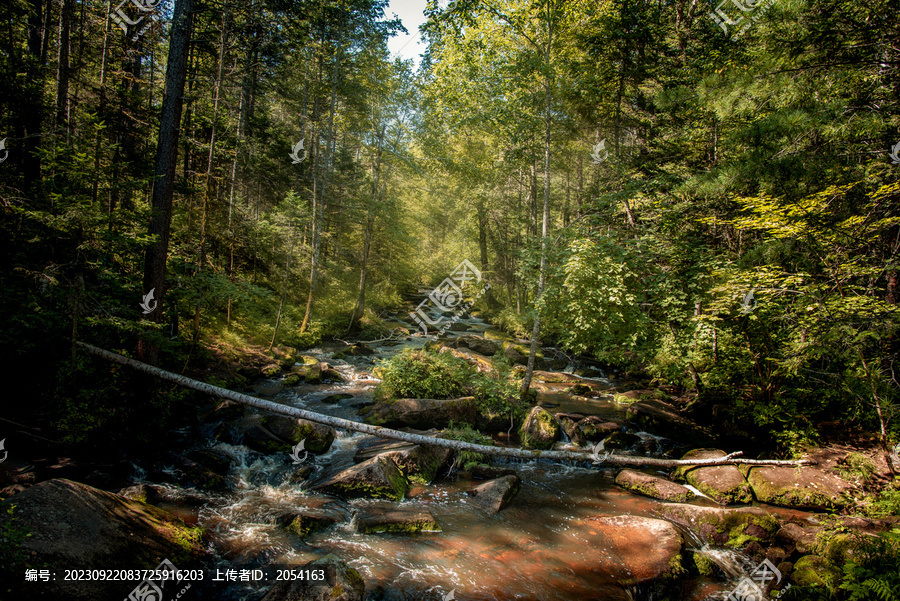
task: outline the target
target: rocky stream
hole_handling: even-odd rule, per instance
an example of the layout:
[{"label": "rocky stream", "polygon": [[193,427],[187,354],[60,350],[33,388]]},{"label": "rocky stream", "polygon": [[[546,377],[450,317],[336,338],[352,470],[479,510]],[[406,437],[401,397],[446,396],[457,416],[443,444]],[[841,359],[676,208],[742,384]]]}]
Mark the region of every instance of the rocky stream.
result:
[{"label": "rocky stream", "polygon": [[[130,485],[111,492],[59,477],[11,490],[2,512],[12,503],[15,526],[33,534],[20,540],[22,550],[54,569],[55,581],[28,583],[29,597],[55,599],[204,599],[281,601],[290,599],[373,600],[604,600],[723,599],[746,584],[765,560],[771,577],[757,584],[773,599],[789,586],[816,584],[841,566],[847,535],[821,536],[827,522],[875,532],[885,523],[835,515],[853,486],[833,472],[834,458],[818,457],[819,465],[802,468],[723,466],[666,471],[593,466],[588,451],[596,449],[650,457],[695,458],[724,454],[713,424],[698,425],[661,391],[640,389],[586,361],[545,347],[533,386],[538,390],[534,437],[548,436],[554,448],[586,451],[583,464],[496,459],[466,469],[450,449],[425,448],[272,415],[228,401],[212,400],[200,410],[197,425],[172,435],[180,444],[153,460],[128,462]],[[449,424],[453,403],[421,400],[373,404],[378,361],[429,342],[395,314],[395,336],[388,340],[333,342],[297,353],[291,349],[246,390],[248,394],[328,415],[434,435]],[[521,366],[528,348],[473,317],[461,320],[434,345],[484,367],[496,351]],[[133,595],[136,581],[67,580],[63,568],[106,569],[152,567],[165,557],[181,570],[196,567],[202,575],[159,597]],[[496,445],[519,444],[519,435],[506,424],[492,425]],[[28,470],[10,463],[5,470]],[[319,566],[325,578],[313,579]]]}]

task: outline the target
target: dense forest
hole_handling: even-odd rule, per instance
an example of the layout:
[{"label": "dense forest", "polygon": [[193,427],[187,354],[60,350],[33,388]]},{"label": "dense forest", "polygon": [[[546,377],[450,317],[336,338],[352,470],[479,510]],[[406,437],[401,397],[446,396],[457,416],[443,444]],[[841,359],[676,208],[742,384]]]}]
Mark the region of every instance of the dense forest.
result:
[{"label": "dense forest", "polygon": [[[837,560],[831,550],[805,555],[823,559],[781,599],[900,599],[900,488],[897,484],[900,393],[895,364],[900,352],[900,8],[886,0],[657,1],[646,0],[428,0],[421,33],[427,49],[418,64],[391,55],[387,42],[405,29],[385,0],[97,1],[11,0],[0,5],[5,34],[0,47],[0,353],[6,399],[0,427],[9,459],[0,483],[9,502],[54,473],[112,492],[132,483],[119,464],[173,449],[178,430],[194,426],[209,397],[84,353],[80,341],[229,390],[250,391],[262,378],[297,384],[295,365],[335,370],[310,348],[365,356],[377,343],[407,341],[416,347],[365,365],[378,385],[368,423],[442,430],[451,438],[488,445],[529,445],[529,424],[549,414],[547,374],[575,364],[602,374],[619,403],[663,399],[680,417],[712,433],[654,453],[675,460],[697,446],[780,460],[814,457],[855,488],[825,513],[870,522],[831,524],[839,536],[863,538]],[[391,422],[379,405],[397,399],[471,398],[506,425],[491,427],[463,412],[447,425]],[[418,312],[428,298],[447,311],[466,297],[486,332],[480,349],[454,325],[423,347],[442,317]],[[565,420],[591,411],[560,409],[558,441],[592,447]],[[628,593],[642,599],[705,599],[655,585]],[[36,563],[9,550],[3,567],[17,583]],[[402,595],[382,583],[370,599],[443,598],[435,592]],[[797,566],[799,555],[772,556],[758,544],[746,557]],[[467,473],[492,462],[471,453],[453,464]],[[452,286],[461,264],[479,286]],[[472,599],[537,598],[476,591]],[[12,521],[3,526],[4,540],[21,542]],[[708,576],[699,559],[683,570]],[[133,567],[152,568],[159,560],[139,559]]]}]

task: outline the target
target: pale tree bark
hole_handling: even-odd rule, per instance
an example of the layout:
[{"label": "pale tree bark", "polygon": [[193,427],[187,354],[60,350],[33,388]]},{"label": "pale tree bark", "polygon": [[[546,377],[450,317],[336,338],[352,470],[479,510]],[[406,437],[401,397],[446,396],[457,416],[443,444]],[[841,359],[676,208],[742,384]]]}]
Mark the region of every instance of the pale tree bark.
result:
[{"label": "pale tree bark", "polygon": [[550,183],[550,164],[551,126],[552,122],[551,111],[551,54],[553,39],[553,18],[551,6],[548,0],[547,7],[547,40],[544,49],[544,66],[546,71],[544,80],[545,94],[545,129],[544,152],[544,190],[541,241],[541,250],[538,288],[535,300],[535,314],[528,359],[524,378],[520,390],[520,394],[523,399],[527,398],[533,374],[541,320],[541,306],[546,280],[546,271],[548,242]]},{"label": "pale tree bark", "polygon": [[290,236],[290,246],[286,262],[284,279],[283,280],[283,288],[277,313],[275,325],[273,331],[273,335],[267,350],[271,350],[275,343],[281,320],[284,305],[287,294],[290,271],[290,265],[294,247],[294,233],[292,228]]},{"label": "pale tree bark", "polygon": [[815,465],[813,460],[758,460],[737,458],[743,452],[735,452],[720,458],[689,460],[674,460],[644,457],[616,455],[608,453],[601,455],[596,451],[590,452],[531,450],[517,448],[488,446],[448,439],[414,434],[361,423],[300,409],[250,396],[208,384],[143,363],[98,347],[77,341],[78,346],[88,353],[200,392],[264,410],[347,430],[360,432],[383,438],[394,439],[412,443],[453,449],[459,451],[471,451],[493,456],[501,456],[525,459],[542,459],[590,462],[596,465],[616,465],[649,466],[669,468],[680,466],[709,466],[739,464],[779,466]]}]

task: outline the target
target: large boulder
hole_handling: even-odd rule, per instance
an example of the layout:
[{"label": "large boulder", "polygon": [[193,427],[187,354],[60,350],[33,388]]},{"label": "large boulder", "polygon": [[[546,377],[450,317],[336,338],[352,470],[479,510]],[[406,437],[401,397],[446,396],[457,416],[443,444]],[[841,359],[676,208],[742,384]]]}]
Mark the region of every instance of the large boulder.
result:
[{"label": "large boulder", "polygon": [[499,351],[499,346],[493,342],[481,337],[469,335],[459,337],[456,342],[456,348],[467,348],[486,357],[490,357]]},{"label": "large boulder", "polygon": [[514,495],[518,492],[520,480],[516,475],[507,475],[484,483],[473,488],[469,493],[473,498],[476,505],[491,513],[496,513],[508,505]]},{"label": "large boulder", "polygon": [[834,510],[846,506],[845,494],[853,489],[853,485],[838,476],[812,466],[786,467],[754,466],[744,470],[747,474],[747,480],[757,499],[762,502],[793,508],[819,510]]},{"label": "large boulder", "polygon": [[292,568],[298,573],[311,574],[316,578],[278,581],[264,597],[262,601],[363,601],[365,594],[365,584],[358,571],[349,566],[334,555],[329,554],[312,562]]},{"label": "large boulder", "polygon": [[441,469],[449,464],[453,457],[454,453],[450,448],[425,445],[417,445],[410,449],[402,451],[397,451],[391,454],[391,458],[398,466],[406,477],[412,482],[423,484],[429,484],[434,481]]},{"label": "large boulder", "polygon": [[596,416],[588,416],[578,422],[578,427],[584,437],[587,441],[595,443],[605,439],[612,434],[621,430],[622,426],[614,422],[604,420]]},{"label": "large boulder", "polygon": [[[754,499],[751,490],[740,469],[734,465],[722,465],[720,466],[701,467],[679,466],[675,471],[676,477],[684,479],[703,493],[718,503],[725,505],[737,503],[750,503]],[[697,459],[713,459],[727,456],[724,451],[713,449],[695,449],[685,454],[682,459],[686,460]]]},{"label": "large boulder", "polygon": [[823,557],[815,555],[808,555],[801,558],[794,564],[791,579],[794,584],[803,587],[833,589],[841,580],[841,571]]},{"label": "large boulder", "polygon": [[[28,559],[28,565],[47,568],[59,575],[48,582],[28,583],[27,595],[14,598],[84,601],[126,598],[137,583],[118,580],[65,580],[62,576],[65,570],[90,569],[105,570],[128,569],[154,569],[166,558],[180,569],[197,568],[205,553],[201,529],[188,527],[174,515],[147,504],[66,479],[56,479],[39,483],[0,503],[0,530],[6,533],[3,545],[7,554],[5,567],[9,568],[12,545]],[[23,532],[22,540],[11,540],[10,532]],[[14,583],[4,583],[4,588]]]},{"label": "large boulder", "polygon": [[563,431],[572,443],[578,446],[584,446],[586,443],[586,439],[580,428],[578,427],[578,423],[583,419],[582,415],[576,414],[556,413],[555,417]]},{"label": "large boulder", "polygon": [[322,453],[327,452],[334,440],[336,435],[334,428],[306,420],[283,415],[266,415],[262,421],[263,426],[282,440],[286,441],[292,446],[304,440],[304,450],[316,453]]},{"label": "large boulder", "polygon": [[358,506],[356,520],[358,532],[367,534],[378,533],[401,533],[438,532],[442,530],[432,514],[426,509],[408,504],[397,505],[387,502],[374,502]]},{"label": "large boulder", "polygon": [[693,444],[712,444],[714,438],[708,431],[678,411],[672,404],[662,400],[650,398],[636,402],[628,407],[626,414],[627,419],[634,423],[647,432],[675,440],[681,440],[688,441]]},{"label": "large boulder", "polygon": [[529,412],[520,429],[520,434],[523,445],[527,447],[539,449],[550,449],[560,436],[560,427],[553,415],[539,406],[535,406]]},{"label": "large boulder", "polygon": [[687,488],[671,481],[631,469],[624,469],[616,476],[616,484],[629,491],[665,501],[683,503],[691,500],[696,496],[694,492]]},{"label": "large boulder", "polygon": [[699,534],[703,542],[716,546],[725,546],[742,550],[753,543],[766,544],[772,541],[779,528],[779,523],[774,517],[763,510],[755,507],[731,509],[672,503],[662,505],[659,510],[662,517]]},{"label": "large boulder", "polygon": [[451,421],[472,423],[479,411],[477,404],[474,397],[463,397],[456,399],[401,399],[380,401],[362,410],[366,422],[373,425],[395,428],[407,427],[426,430],[432,428],[442,429],[447,427]]},{"label": "large boulder", "polygon": [[399,501],[403,499],[409,487],[409,483],[396,464],[389,458],[382,456],[378,456],[348,468],[332,476],[314,487],[318,491],[346,498],[379,498]]},{"label": "large boulder", "polygon": [[465,348],[461,348],[457,349],[449,347],[442,347],[439,352],[442,353],[448,353],[464,361],[474,367],[478,372],[489,373],[496,370],[493,360],[475,351]]}]

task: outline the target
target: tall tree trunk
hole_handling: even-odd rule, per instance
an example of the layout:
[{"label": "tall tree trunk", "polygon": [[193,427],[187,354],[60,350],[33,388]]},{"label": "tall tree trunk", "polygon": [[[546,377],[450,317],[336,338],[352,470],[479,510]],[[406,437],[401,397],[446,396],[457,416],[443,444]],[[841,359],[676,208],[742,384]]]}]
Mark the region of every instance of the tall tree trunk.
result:
[{"label": "tall tree trunk", "polygon": [[[155,241],[148,247],[145,258],[143,289],[145,295],[154,289],[158,307],[149,316],[150,320],[160,324],[163,319],[162,305],[165,297],[165,275],[169,241],[180,123],[194,8],[192,0],[175,0],[172,29],[170,37],[166,76],[166,84],[162,104],[150,219],[148,232]],[[158,361],[158,344],[142,337],[138,346],[138,357],[152,365]]]},{"label": "tall tree trunk", "polygon": [[551,98],[550,57],[553,35],[553,22],[548,1],[548,33],[547,44],[544,52],[545,80],[545,119],[544,162],[544,189],[541,242],[541,254],[539,272],[539,281],[537,293],[535,300],[535,314],[528,360],[525,373],[520,392],[522,399],[526,399],[528,394],[533,374],[541,320],[541,304],[545,287],[548,240],[550,183],[551,108]]},{"label": "tall tree trunk", "polygon": [[341,56],[340,42],[336,51],[331,84],[331,94],[328,129],[322,177],[322,183],[318,195],[314,194],[312,243],[313,247],[311,261],[309,294],[307,300],[304,317],[299,330],[301,334],[307,331],[311,317],[319,274],[322,242],[321,241],[322,223],[324,216],[324,206],[327,201],[327,185],[328,177],[331,167],[331,157],[334,146],[334,117],[336,109],[336,98],[337,80]]},{"label": "tall tree trunk", "polygon": [[74,11],[73,0],[62,0],[59,22],[57,76],[56,119],[56,127],[65,128],[67,140],[69,133],[69,104],[68,100],[70,69],[70,35],[72,15]]},{"label": "tall tree trunk", "polygon": [[295,236],[292,228],[290,235],[290,249],[286,260],[285,273],[283,281],[283,288],[277,313],[275,325],[273,331],[273,335],[267,350],[271,350],[275,343],[283,311],[284,304],[287,294],[290,271],[290,264],[293,253]]}]

